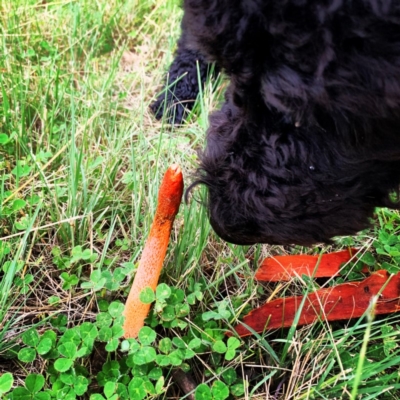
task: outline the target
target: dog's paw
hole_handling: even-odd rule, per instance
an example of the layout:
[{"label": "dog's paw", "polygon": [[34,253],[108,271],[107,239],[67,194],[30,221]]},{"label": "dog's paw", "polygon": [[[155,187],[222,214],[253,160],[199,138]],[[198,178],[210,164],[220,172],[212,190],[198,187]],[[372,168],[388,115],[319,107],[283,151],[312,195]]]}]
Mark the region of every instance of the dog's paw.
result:
[{"label": "dog's paw", "polygon": [[185,119],[193,108],[199,93],[199,88],[203,86],[208,76],[216,75],[219,70],[212,65],[207,63],[203,56],[199,52],[188,49],[184,49],[178,53],[170,67],[164,90],[160,94],[157,99],[149,106],[157,119],[164,118],[168,123],[179,124],[183,123]]},{"label": "dog's paw", "polygon": [[190,112],[195,102],[195,99],[183,99],[178,97],[174,92],[168,91],[168,94],[163,93],[159,95],[155,101],[150,105],[150,109],[153,113],[156,119],[160,121],[163,117],[167,123],[172,124],[182,124],[187,116]]}]

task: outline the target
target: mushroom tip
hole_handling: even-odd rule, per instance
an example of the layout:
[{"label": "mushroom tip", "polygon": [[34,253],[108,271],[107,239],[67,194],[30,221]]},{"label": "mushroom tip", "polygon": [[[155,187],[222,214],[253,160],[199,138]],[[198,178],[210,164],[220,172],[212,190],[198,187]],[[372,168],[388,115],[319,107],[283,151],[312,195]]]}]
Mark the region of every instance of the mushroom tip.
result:
[{"label": "mushroom tip", "polygon": [[177,164],[172,164],[169,169],[176,174],[177,174],[181,173],[181,169],[179,165]]}]

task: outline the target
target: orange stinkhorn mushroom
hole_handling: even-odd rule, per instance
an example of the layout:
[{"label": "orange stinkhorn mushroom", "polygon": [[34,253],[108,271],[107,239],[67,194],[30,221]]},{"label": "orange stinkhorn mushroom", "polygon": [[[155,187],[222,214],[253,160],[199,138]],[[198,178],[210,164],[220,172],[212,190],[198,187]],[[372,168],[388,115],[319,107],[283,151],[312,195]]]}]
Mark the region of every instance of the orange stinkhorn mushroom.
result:
[{"label": "orange stinkhorn mushroom", "polygon": [[341,264],[348,262],[359,250],[353,248],[333,253],[324,254],[321,256],[301,255],[278,256],[266,258],[260,266],[255,275],[255,279],[262,281],[276,282],[281,281],[288,281],[294,277],[304,275],[316,278],[325,277],[331,277],[339,275]]},{"label": "orange stinkhorn mushroom", "polygon": [[[400,274],[390,276],[387,271],[381,270],[362,281],[341,284],[333,287],[321,289],[307,295],[297,323],[298,326],[312,323],[318,320],[334,321],[339,320],[345,320],[362,316],[368,308],[373,297],[379,294],[374,310],[374,314],[386,314],[400,311]],[[288,327],[292,325],[304,296],[295,296],[273,300],[252,311],[244,317],[243,322],[255,331],[259,333],[266,330]],[[240,324],[234,327],[239,336],[247,336],[252,334],[244,325]],[[231,332],[226,333],[231,336]]]},{"label": "orange stinkhorn mushroom", "polygon": [[183,178],[181,170],[179,166],[174,164],[166,171],[159,190],[158,201],[156,212],[138,267],[129,295],[127,299],[124,312],[125,320],[124,326],[125,338],[135,338],[143,326],[150,309],[150,304],[145,304],[140,301],[139,294],[144,288],[149,287],[155,290],[157,285],[167,249],[173,222],[179,208],[183,192]]}]

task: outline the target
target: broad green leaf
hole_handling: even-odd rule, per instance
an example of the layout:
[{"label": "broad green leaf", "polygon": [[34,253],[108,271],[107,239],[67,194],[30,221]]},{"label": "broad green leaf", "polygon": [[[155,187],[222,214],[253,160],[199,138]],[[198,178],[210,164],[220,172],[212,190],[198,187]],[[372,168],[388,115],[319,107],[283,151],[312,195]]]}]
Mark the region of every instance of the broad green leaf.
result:
[{"label": "broad green leaf", "polygon": [[155,296],[154,291],[150,288],[152,287],[146,287],[140,292],[139,297],[140,301],[145,304],[149,304],[155,301]]},{"label": "broad green leaf", "polygon": [[89,341],[95,340],[96,339],[98,334],[98,330],[96,326],[92,323],[90,322],[86,322],[79,326],[79,333],[81,337],[84,342]]},{"label": "broad green leaf", "polygon": [[119,338],[123,336],[124,336],[124,331],[121,325],[114,325],[112,328],[112,337],[115,338]]},{"label": "broad green leaf", "polygon": [[120,375],[120,365],[118,361],[112,360],[111,360],[104,365],[102,370],[108,375],[110,376],[119,377]]},{"label": "broad green leaf", "polygon": [[51,400],[51,397],[49,393],[45,392],[39,392],[34,395],[34,400]]},{"label": "broad green leaf", "polygon": [[72,342],[67,342],[58,346],[58,350],[60,353],[61,354],[67,358],[74,359],[76,355],[77,350],[77,346]]},{"label": "broad green leaf", "polygon": [[74,391],[72,387],[66,386],[65,388],[64,386],[61,390],[57,391],[57,400],[77,400],[75,391]]},{"label": "broad green leaf", "polygon": [[102,277],[101,272],[100,270],[96,270],[91,273],[90,278],[90,282],[85,282],[81,284],[82,289],[83,288],[92,288],[96,291],[101,290],[104,286],[106,282],[106,279]]},{"label": "broad green leaf", "polygon": [[190,308],[188,304],[177,304],[175,307],[176,315],[179,319],[180,318],[184,317],[188,315],[190,311]]},{"label": "broad green leaf", "polygon": [[96,316],[96,325],[100,328],[105,327],[109,327],[112,323],[113,320],[110,314],[108,313],[102,312]]},{"label": "broad green leaf", "polygon": [[225,301],[221,301],[219,305],[218,306],[218,312],[221,316],[222,318],[229,319],[231,315],[231,312],[227,309],[228,305],[229,304]]},{"label": "broad green leaf", "polygon": [[172,305],[175,305],[183,302],[185,298],[185,292],[181,289],[176,288],[172,288],[172,292],[168,300],[168,303]]},{"label": "broad green leaf", "polygon": [[134,377],[130,382],[128,386],[128,390],[130,398],[136,400],[140,400],[144,399],[147,395],[143,385],[144,382],[142,378]]},{"label": "broad green leaf", "polygon": [[160,367],[164,367],[168,366],[172,364],[171,359],[166,355],[158,354],[156,357],[156,362]]},{"label": "broad green leaf", "polygon": [[43,355],[50,351],[53,345],[52,339],[44,337],[44,338],[42,337],[37,347],[37,350],[38,354]]},{"label": "broad green leaf", "polygon": [[68,329],[65,332],[61,338],[59,343],[69,343],[69,342],[73,343],[77,346],[80,344],[81,340],[79,333],[79,328],[75,327],[74,328]]},{"label": "broad green leaf", "polygon": [[191,349],[187,348],[188,349],[182,350],[183,352],[183,358],[186,360],[194,357],[196,353]]},{"label": "broad green leaf", "polygon": [[164,321],[171,321],[176,317],[175,308],[172,306],[169,305],[164,308],[161,316]]},{"label": "broad green leaf", "polygon": [[234,359],[236,355],[236,350],[234,349],[228,348],[228,349],[225,354],[225,360],[229,361]]},{"label": "broad green leaf", "polygon": [[104,386],[104,393],[107,398],[111,397],[115,392],[116,391],[117,383],[113,382],[107,382]]},{"label": "broad green leaf", "polygon": [[156,337],[156,332],[152,329],[148,327],[144,326],[146,327],[141,328],[138,334],[138,338],[141,344],[144,345],[149,345],[155,341]]},{"label": "broad green leaf", "polygon": [[19,272],[24,266],[25,265],[23,261],[16,261],[18,262],[12,261],[7,261],[5,262],[4,263],[2,267],[3,271],[3,272],[7,273],[10,269],[13,270],[15,271],[13,272]]},{"label": "broad green leaf", "polygon": [[133,360],[136,365],[141,365],[149,363],[155,360],[156,358],[156,352],[154,348],[149,346],[144,346],[137,352],[133,355]]},{"label": "broad green leaf", "polygon": [[188,304],[190,305],[194,305],[196,301],[196,298],[194,293],[192,293],[188,295],[186,299]]},{"label": "broad green leaf", "polygon": [[101,156],[97,156],[94,160],[90,161],[89,166],[90,169],[94,169],[101,165],[105,160],[105,158]]},{"label": "broad green leaf", "polygon": [[107,344],[105,347],[105,350],[109,352],[116,351],[118,347],[119,343],[119,342],[118,338],[112,338]]},{"label": "broad green leaf", "polygon": [[64,383],[71,386],[73,385],[75,379],[75,375],[70,373],[71,372],[67,372],[65,373],[61,373],[60,376],[60,380]]},{"label": "broad green leaf", "polygon": [[36,329],[31,329],[23,333],[22,338],[23,343],[29,346],[34,347],[39,343],[40,337]]},{"label": "broad green leaf", "polygon": [[376,262],[376,261],[374,257],[371,252],[367,252],[358,259],[362,262],[368,265],[369,266],[374,266]]},{"label": "broad green leaf", "polygon": [[185,342],[180,338],[178,337],[174,337],[172,340],[173,344],[178,348],[185,349],[187,346]]},{"label": "broad green leaf", "polygon": [[36,357],[36,353],[35,349],[31,348],[22,348],[18,353],[18,359],[23,362],[28,363],[34,361]]},{"label": "broad green leaf", "polygon": [[73,364],[73,360],[65,358],[62,358],[55,361],[54,366],[55,369],[60,372],[64,372],[71,368],[71,367]]},{"label": "broad green leaf", "polygon": [[204,296],[203,292],[201,291],[197,291],[194,293],[198,301],[202,301]]},{"label": "broad green leaf", "polygon": [[162,353],[167,354],[172,350],[172,342],[170,338],[167,337],[162,339],[159,342],[159,349]]},{"label": "broad green leaf", "polygon": [[107,270],[102,272],[102,277],[106,279],[105,288],[111,291],[114,291],[118,289],[120,285],[119,283],[114,281],[112,273],[109,271]]},{"label": "broad green leaf", "polygon": [[[117,383],[117,387],[116,394],[118,396],[118,400],[130,400],[127,389],[126,385],[123,383]],[[126,376],[125,378],[126,384],[128,383],[129,379],[130,378]]]},{"label": "broad green leaf", "polygon": [[73,248],[71,253],[73,257],[81,257],[82,253],[83,249],[82,251],[82,246],[78,245]]},{"label": "broad green leaf", "polygon": [[200,338],[196,338],[192,339],[188,344],[188,346],[190,349],[194,349],[197,348],[201,346],[202,342]]},{"label": "broad green leaf", "polygon": [[195,393],[195,400],[211,400],[212,398],[211,390],[210,389],[206,384],[201,384],[197,386]]},{"label": "broad green leaf", "polygon": [[91,273],[90,278],[90,280],[93,282],[97,282],[101,279],[102,275],[102,274],[101,270],[95,270]]},{"label": "broad green leaf", "polygon": [[213,397],[216,400],[224,400],[229,397],[229,389],[227,385],[220,381],[214,381],[211,390]]},{"label": "broad green leaf", "polygon": [[171,361],[171,364],[175,366],[179,366],[182,364],[184,356],[182,354],[180,350],[176,350],[172,352],[168,356]]},{"label": "broad green leaf", "polygon": [[150,370],[148,374],[148,378],[154,380],[159,380],[162,376],[162,369],[158,367],[155,367]]},{"label": "broad green leaf", "polygon": [[82,346],[75,354],[74,359],[76,358],[80,358],[90,354],[91,350],[86,346]]},{"label": "broad green leaf", "polygon": [[27,229],[29,225],[31,222],[28,217],[26,215],[18,219],[15,223],[15,225],[16,229],[21,230]]},{"label": "broad green leaf", "polygon": [[107,300],[103,299],[99,299],[98,302],[98,306],[100,311],[103,312],[107,312],[108,310],[109,304],[110,304]]},{"label": "broad green leaf", "polygon": [[156,299],[161,301],[166,299],[170,297],[171,293],[171,288],[167,285],[165,283],[161,283],[157,286],[156,291]]},{"label": "broad green leaf", "polygon": [[213,345],[213,350],[218,353],[220,354],[224,354],[226,352],[227,348],[225,343],[221,340],[217,340]]},{"label": "broad green leaf", "polygon": [[230,388],[231,393],[235,396],[238,397],[243,396],[245,392],[244,384],[242,383],[237,383],[239,384],[232,385]]},{"label": "broad green leaf", "polygon": [[69,289],[73,286],[77,285],[79,282],[79,278],[74,274],[69,275],[68,273],[64,272],[62,274],[61,272],[60,278],[64,281],[62,285],[62,287],[64,290],[68,290]]},{"label": "broad green leaf", "polygon": [[164,392],[164,388],[165,380],[163,376],[161,376],[157,381],[155,385],[155,390],[156,394],[160,394]]},{"label": "broad green leaf", "polygon": [[118,267],[114,270],[113,274],[113,278],[116,282],[120,282],[124,280],[126,276],[126,272],[123,268],[119,267]]},{"label": "broad green leaf", "polygon": [[130,347],[130,342],[127,340],[123,340],[120,345],[120,349],[122,352],[126,352],[129,351]]},{"label": "broad green leaf", "polygon": [[140,377],[146,380],[147,380],[149,370],[149,366],[152,366],[153,364],[150,365],[146,364],[140,365],[134,364],[131,371],[132,376],[136,377]]},{"label": "broad green leaf", "polygon": [[9,139],[10,140],[8,135],[3,133],[1,133],[0,136],[0,145],[4,145],[4,144],[8,143]]},{"label": "broad green leaf", "polygon": [[2,374],[0,377],[0,396],[5,393],[9,391],[10,391],[14,381],[13,376],[12,374],[7,372],[7,373]]},{"label": "broad green leaf", "polygon": [[91,258],[92,253],[90,249],[86,249],[82,252],[81,257],[83,260],[87,260]]},{"label": "broad green leaf", "polygon": [[145,391],[149,394],[154,395],[156,394],[155,389],[153,384],[150,380],[146,379],[144,379],[144,383],[143,383]]},{"label": "broad green leaf", "polygon": [[50,296],[47,300],[50,306],[51,305],[55,305],[60,302],[60,297],[56,296]]},{"label": "broad green leaf", "polygon": [[113,318],[117,318],[118,317],[123,313],[124,309],[124,305],[120,302],[114,301],[109,305],[108,312]]},{"label": "broad green leaf", "polygon": [[236,380],[237,378],[237,374],[234,368],[231,367],[224,371],[223,371],[221,375],[224,380],[228,385],[232,385]]},{"label": "broad green leaf", "polygon": [[23,281],[25,284],[29,284],[33,282],[34,280],[34,278],[32,274],[26,274],[23,280]]},{"label": "broad green leaf", "polygon": [[229,349],[235,349],[241,346],[240,340],[234,337],[230,337],[227,342],[227,345]]},{"label": "broad green leaf", "polygon": [[98,339],[101,341],[107,342],[108,341],[112,338],[112,329],[106,326],[103,326],[99,331],[98,335]]},{"label": "broad green leaf", "polygon": [[208,321],[214,319],[214,320],[218,320],[222,318],[219,313],[212,311],[207,311],[202,314],[202,317],[203,321]]},{"label": "broad green leaf", "polygon": [[87,390],[89,382],[88,379],[83,376],[80,375],[76,377],[75,378],[73,387],[75,392],[78,396],[82,396]]},{"label": "broad green leaf", "polygon": [[21,199],[15,199],[12,204],[12,208],[14,212],[18,211],[22,209],[26,206],[26,201],[25,201]]},{"label": "broad green leaf", "polygon": [[114,321],[114,326],[120,325],[118,326],[123,326],[125,321],[125,317],[124,315],[120,315],[120,316],[115,318]]},{"label": "broad green leaf", "polygon": [[140,345],[137,341],[138,340],[133,339],[129,339],[130,345],[130,354],[132,354],[136,352],[140,349],[141,346]]},{"label": "broad green leaf", "polygon": [[17,388],[13,390],[13,391],[9,393],[12,394],[12,399],[15,400],[30,400],[32,399],[32,395],[31,394],[26,388],[22,387],[17,387]]},{"label": "broad green leaf", "polygon": [[29,175],[31,171],[32,167],[28,165],[24,165],[21,161],[17,161],[17,166],[10,172],[14,175],[20,178],[20,177],[24,177]]},{"label": "broad green leaf", "polygon": [[137,265],[135,263],[131,262],[125,262],[127,263],[123,263],[122,265],[125,275],[129,275],[131,273],[136,269]]},{"label": "broad green leaf", "polygon": [[68,321],[68,319],[66,315],[62,314],[58,314],[57,316],[51,318],[50,321],[50,322],[53,327],[57,327],[60,331],[64,331],[66,330],[65,326],[67,325]]},{"label": "broad green leaf", "polygon": [[32,393],[34,393],[38,392],[43,388],[45,381],[43,375],[37,374],[31,374],[26,377],[25,381],[25,385],[27,389],[28,390]]},{"label": "broad green leaf", "polygon": [[391,264],[387,262],[383,262],[382,264],[382,268],[386,270],[390,273],[392,274],[396,274],[400,272],[400,266],[398,265]]}]

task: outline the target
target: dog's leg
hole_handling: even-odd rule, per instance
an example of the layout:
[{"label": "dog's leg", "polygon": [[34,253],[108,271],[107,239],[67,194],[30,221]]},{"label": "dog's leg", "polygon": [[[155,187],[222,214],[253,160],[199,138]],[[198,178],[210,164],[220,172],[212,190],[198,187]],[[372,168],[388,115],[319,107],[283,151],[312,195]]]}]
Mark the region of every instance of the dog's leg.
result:
[{"label": "dog's leg", "polygon": [[169,69],[163,91],[150,106],[157,119],[161,119],[164,114],[168,123],[181,123],[192,108],[199,92],[199,85],[203,85],[208,76],[212,71],[216,72],[212,65],[207,62],[204,56],[198,51],[187,47],[185,37],[185,31],[183,30],[182,36],[178,43],[178,48],[174,60]]}]

